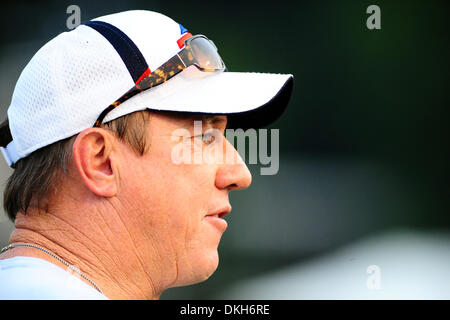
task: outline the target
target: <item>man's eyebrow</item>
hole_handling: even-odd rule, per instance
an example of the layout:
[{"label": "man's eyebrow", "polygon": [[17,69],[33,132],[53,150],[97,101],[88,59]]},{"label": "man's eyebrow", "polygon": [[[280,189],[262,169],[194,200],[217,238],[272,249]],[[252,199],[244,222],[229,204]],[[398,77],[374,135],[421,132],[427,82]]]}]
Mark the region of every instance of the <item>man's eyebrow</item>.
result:
[{"label": "man's eyebrow", "polygon": [[215,115],[203,115],[202,117],[202,121],[203,121],[210,125],[224,122],[228,119],[227,118],[222,116],[222,117]]},{"label": "man's eyebrow", "polygon": [[193,127],[194,121],[201,121],[205,128],[206,127],[211,127],[214,125],[221,124],[227,122],[227,117],[223,115],[209,114],[193,114],[187,115],[185,112],[184,114],[180,113],[181,114],[174,114],[174,117],[182,121],[178,124],[185,128],[189,129],[189,128]]},{"label": "man's eyebrow", "polygon": [[208,125],[212,125],[225,122],[227,121],[227,117],[216,115],[196,115],[189,117],[190,122],[191,121],[201,121],[205,124]]}]

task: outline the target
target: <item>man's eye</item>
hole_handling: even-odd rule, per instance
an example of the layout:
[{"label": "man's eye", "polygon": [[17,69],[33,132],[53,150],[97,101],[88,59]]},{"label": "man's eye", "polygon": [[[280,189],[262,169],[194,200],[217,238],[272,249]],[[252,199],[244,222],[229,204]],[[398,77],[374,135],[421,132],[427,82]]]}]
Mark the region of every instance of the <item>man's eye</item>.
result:
[{"label": "man's eye", "polygon": [[204,143],[209,144],[213,143],[214,142],[216,137],[214,136],[216,135],[210,134],[205,134],[204,133],[203,138]]}]

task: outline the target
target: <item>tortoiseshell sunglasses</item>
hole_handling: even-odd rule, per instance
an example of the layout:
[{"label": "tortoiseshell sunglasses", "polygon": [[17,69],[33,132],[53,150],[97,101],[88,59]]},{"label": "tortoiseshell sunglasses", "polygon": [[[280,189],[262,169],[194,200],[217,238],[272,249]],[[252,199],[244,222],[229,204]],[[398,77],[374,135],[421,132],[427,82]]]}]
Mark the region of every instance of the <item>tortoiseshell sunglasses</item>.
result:
[{"label": "tortoiseshell sunglasses", "polygon": [[105,109],[100,115],[96,121],[94,127],[99,127],[107,114],[125,101],[137,94],[167,81],[188,67],[194,65],[202,71],[211,72],[222,71],[226,70],[225,65],[220,56],[216,47],[213,42],[203,35],[195,35],[185,40],[185,46],[179,53],[175,55],[157,69],[144,78],[117,100]]}]

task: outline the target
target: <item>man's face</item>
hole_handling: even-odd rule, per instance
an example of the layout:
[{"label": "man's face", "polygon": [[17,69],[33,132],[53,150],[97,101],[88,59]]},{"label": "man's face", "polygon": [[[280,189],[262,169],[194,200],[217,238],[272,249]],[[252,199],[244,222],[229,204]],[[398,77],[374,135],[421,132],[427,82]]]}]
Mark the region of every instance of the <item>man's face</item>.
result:
[{"label": "man's face", "polygon": [[[129,148],[124,151],[122,170],[127,173],[121,180],[122,197],[126,200],[129,210],[124,218],[130,226],[138,251],[142,256],[143,264],[160,264],[164,268],[157,277],[163,277],[172,286],[185,285],[205,280],[214,272],[218,265],[218,255],[217,248],[222,235],[226,228],[226,222],[213,214],[225,214],[231,210],[228,194],[230,190],[247,188],[251,183],[251,174],[233,147],[224,137],[227,120],[226,116],[218,116],[202,121],[202,133],[212,128],[219,130],[221,137],[213,139],[198,136],[198,127],[194,130],[194,120],[202,120],[199,116],[189,118],[165,114],[153,113],[151,117],[148,130],[150,144],[149,151],[143,156],[138,156]],[[183,148],[191,153],[193,159],[200,153],[204,152],[213,145],[217,148],[234,155],[239,160],[232,163],[226,163],[219,161],[203,161],[195,163],[181,163],[174,161],[174,148]],[[179,133],[184,131],[184,137]]]}]

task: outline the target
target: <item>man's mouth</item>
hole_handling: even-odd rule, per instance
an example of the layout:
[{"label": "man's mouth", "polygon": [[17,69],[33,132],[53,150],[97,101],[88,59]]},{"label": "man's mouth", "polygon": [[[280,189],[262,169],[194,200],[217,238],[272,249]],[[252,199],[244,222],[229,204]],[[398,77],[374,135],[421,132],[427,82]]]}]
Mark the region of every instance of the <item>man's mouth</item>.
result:
[{"label": "man's mouth", "polygon": [[224,207],[206,215],[208,217],[213,217],[222,218],[226,215],[231,212],[232,208],[231,205],[228,205]]},{"label": "man's mouth", "polygon": [[227,222],[222,218],[226,215],[231,212],[231,207],[232,206],[228,205],[226,206],[221,208],[212,212],[212,213],[208,214],[205,216],[205,220],[206,220],[219,229],[223,231],[222,232],[226,230],[227,226]]}]

